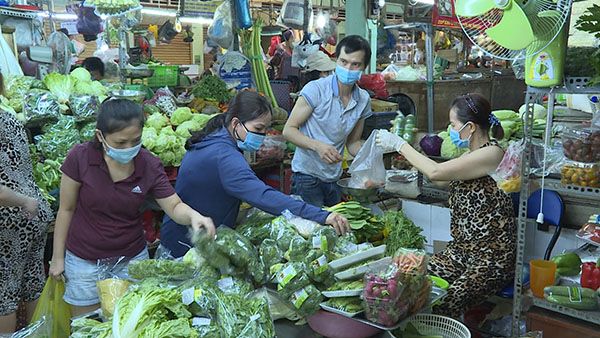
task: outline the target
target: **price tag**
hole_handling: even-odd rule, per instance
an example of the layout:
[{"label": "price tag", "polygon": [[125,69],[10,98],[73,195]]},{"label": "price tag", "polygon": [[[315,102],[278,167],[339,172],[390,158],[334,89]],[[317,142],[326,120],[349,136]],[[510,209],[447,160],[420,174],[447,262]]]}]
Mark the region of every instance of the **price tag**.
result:
[{"label": "price tag", "polygon": [[211,319],[209,318],[194,317],[192,320],[192,326],[207,326],[211,324]]},{"label": "price tag", "polygon": [[305,289],[304,288],[302,289],[297,291],[293,293],[290,300],[297,309],[299,309],[309,296]]},{"label": "price tag", "polygon": [[230,277],[225,277],[227,278],[220,279],[217,283],[219,288],[223,291],[225,291],[231,288],[234,284],[234,282],[232,278]]},{"label": "price tag", "polygon": [[193,288],[189,288],[182,291],[182,303],[185,305],[190,305],[194,300],[195,289],[192,287]]},{"label": "price tag", "polygon": [[249,318],[250,321],[254,321],[260,318],[260,314],[256,314],[254,315]]},{"label": "price tag", "polygon": [[290,265],[278,273],[277,277],[279,282],[279,287],[283,287],[289,283],[298,273],[293,266],[294,265]]}]

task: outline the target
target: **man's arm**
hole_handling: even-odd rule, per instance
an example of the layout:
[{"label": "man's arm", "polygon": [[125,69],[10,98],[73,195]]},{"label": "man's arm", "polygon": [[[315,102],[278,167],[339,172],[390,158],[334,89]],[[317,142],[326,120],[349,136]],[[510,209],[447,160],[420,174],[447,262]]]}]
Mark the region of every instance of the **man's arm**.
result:
[{"label": "man's arm", "polygon": [[358,152],[364,143],[361,139],[362,134],[364,129],[365,119],[360,119],[355,126],[349,135],[347,139],[346,146],[349,152],[352,156],[356,156]]},{"label": "man's arm", "polygon": [[302,125],[304,125],[313,112],[313,108],[311,106],[303,96],[300,96],[297,101],[283,129],[283,136],[289,141],[299,147],[317,152],[323,161],[330,164],[336,163],[342,160],[342,156],[332,145],[328,145],[313,139],[305,135],[299,130]]}]

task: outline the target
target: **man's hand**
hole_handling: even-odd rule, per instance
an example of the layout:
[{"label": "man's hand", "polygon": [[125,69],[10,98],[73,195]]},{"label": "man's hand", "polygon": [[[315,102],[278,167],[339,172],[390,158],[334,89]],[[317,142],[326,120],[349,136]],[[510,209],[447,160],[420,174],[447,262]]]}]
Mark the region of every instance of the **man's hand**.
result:
[{"label": "man's hand", "polygon": [[384,152],[394,152],[392,151],[400,152],[403,145],[407,143],[403,138],[383,129],[379,129],[381,130],[377,130],[376,139],[376,145],[382,148]]},{"label": "man's hand", "polygon": [[349,232],[350,232],[350,230],[347,219],[343,216],[337,213],[333,212],[328,215],[328,216],[325,222],[326,224],[331,225],[335,229],[337,234],[339,235],[343,235]]},{"label": "man's hand", "polygon": [[37,199],[31,198],[27,197],[29,198],[26,198],[22,206],[22,211],[27,219],[30,220],[34,218],[38,215],[39,209],[38,210],[39,203]]},{"label": "man's hand", "polygon": [[316,151],[319,155],[322,161],[323,161],[328,164],[334,164],[339,162],[343,159],[341,154],[339,153],[335,147],[319,142],[319,143],[316,148]]}]

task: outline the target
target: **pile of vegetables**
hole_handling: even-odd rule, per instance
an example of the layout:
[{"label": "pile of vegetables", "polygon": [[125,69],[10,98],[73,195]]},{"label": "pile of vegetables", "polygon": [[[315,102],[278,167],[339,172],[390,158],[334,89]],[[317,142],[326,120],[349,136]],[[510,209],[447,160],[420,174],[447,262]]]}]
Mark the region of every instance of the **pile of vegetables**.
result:
[{"label": "pile of vegetables", "polygon": [[207,75],[202,77],[192,90],[192,94],[197,98],[210,101],[215,101],[219,103],[228,103],[232,96],[227,87],[224,81],[215,75]]},{"label": "pile of vegetables", "polygon": [[511,110],[500,110],[492,112],[500,122],[504,132],[504,140],[509,140],[516,133],[522,131],[523,125],[522,120],[520,115],[515,112]]},{"label": "pile of vegetables", "polygon": [[[534,119],[533,123],[532,136],[538,138],[542,138],[545,132],[546,125],[546,121],[547,109],[543,106],[538,104],[534,104],[533,107],[534,114],[533,115]],[[523,104],[519,109],[519,113],[523,121],[526,113],[527,105]],[[517,138],[523,138],[523,134],[524,130],[521,128],[515,132],[514,136]]]},{"label": "pile of vegetables", "polygon": [[415,126],[415,116],[411,114],[406,116],[400,111],[398,111],[398,115],[392,122],[391,132],[401,137],[409,143],[414,143],[417,130]]},{"label": "pile of vegetables", "polygon": [[327,211],[334,212],[341,214],[347,218],[351,229],[355,232],[356,237],[359,243],[381,239],[383,235],[383,224],[380,219],[374,216],[369,208],[364,207],[357,202],[353,201],[349,201],[347,202],[342,202],[332,207],[326,208]]},{"label": "pile of vegetables", "polygon": [[156,111],[147,117],[143,130],[142,143],[145,148],[160,158],[165,167],[172,166],[179,166],[185,154],[185,144],[187,140],[193,132],[201,130],[214,115],[197,114],[193,114],[189,108],[185,107],[180,107],[173,111],[170,119],[163,113]]},{"label": "pile of vegetables", "polygon": [[440,152],[441,157],[448,159],[451,159],[459,157],[468,151],[468,148],[457,148],[453,143],[450,138],[449,134],[451,127],[453,126],[449,125],[446,131],[440,132],[438,136],[443,139]]},{"label": "pile of vegetables", "polygon": [[135,261],[130,263],[128,267],[129,276],[135,279],[156,278],[162,278],[168,280],[185,280],[193,277],[196,272],[195,268],[192,264],[184,262],[169,260],[146,259],[146,260]]},{"label": "pile of vegetables", "polygon": [[426,239],[422,234],[423,229],[417,226],[409,219],[404,215],[403,211],[399,210],[397,211],[386,211],[382,217],[382,220],[385,225],[384,229],[384,233],[386,248],[386,255],[393,255],[399,248],[424,249]]},{"label": "pile of vegetables", "polygon": [[87,0],[85,4],[92,5],[96,8],[96,12],[99,14],[113,15],[122,13],[140,6],[139,0],[120,0],[116,1],[110,0]]}]

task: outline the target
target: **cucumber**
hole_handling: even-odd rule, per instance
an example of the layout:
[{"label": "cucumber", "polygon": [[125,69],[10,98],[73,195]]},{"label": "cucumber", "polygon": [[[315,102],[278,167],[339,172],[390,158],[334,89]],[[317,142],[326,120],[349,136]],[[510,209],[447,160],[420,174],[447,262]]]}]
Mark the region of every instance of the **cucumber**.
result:
[{"label": "cucumber", "polygon": [[568,296],[548,295],[544,297],[550,302],[567,307],[579,310],[595,310],[598,305],[596,299],[588,298],[582,298],[580,302],[574,302],[570,300]]},{"label": "cucumber", "polygon": [[551,286],[544,288],[544,293],[547,295],[563,296],[569,298],[570,295],[573,299],[578,299],[580,292],[582,298],[590,298],[596,300],[596,293],[593,289],[577,287],[561,286]]}]

